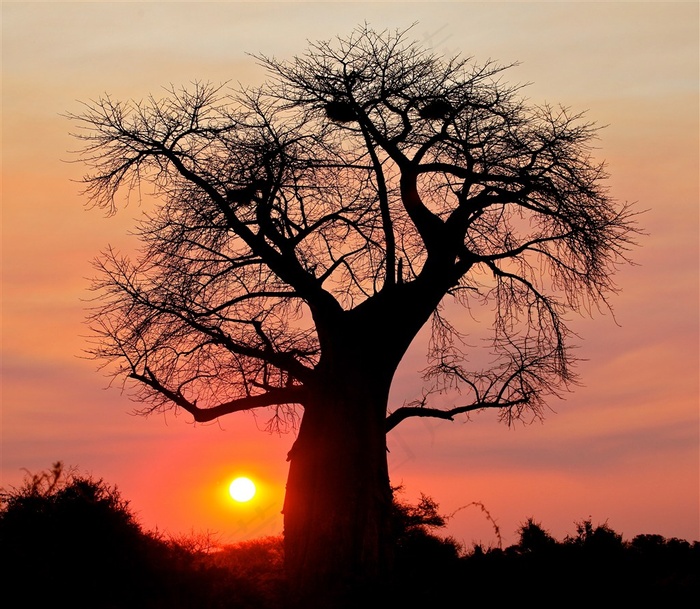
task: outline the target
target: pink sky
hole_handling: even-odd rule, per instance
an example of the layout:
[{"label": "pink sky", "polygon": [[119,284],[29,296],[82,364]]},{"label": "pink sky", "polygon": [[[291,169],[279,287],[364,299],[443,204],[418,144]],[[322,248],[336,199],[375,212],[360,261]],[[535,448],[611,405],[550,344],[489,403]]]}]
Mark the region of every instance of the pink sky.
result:
[{"label": "pink sky", "polygon": [[[510,82],[533,83],[525,90],[532,102],[559,102],[582,111],[601,126],[599,155],[608,161],[612,196],[649,211],[639,218],[646,235],[632,255],[637,265],[621,269],[616,279],[622,293],[612,300],[616,319],[603,312],[572,321],[580,336],[581,386],[563,401],[555,401],[544,423],[506,428],[489,412],[455,423],[418,420],[404,423],[388,436],[392,482],[404,485],[404,498],[413,502],[422,492],[433,497],[447,515],[472,502],[481,502],[498,522],[505,545],[515,541],[518,524],[532,516],[561,539],[583,518],[605,522],[628,538],[643,532],[700,540],[698,380],[699,309],[698,194],[698,3],[201,3],[20,3],[2,4],[3,75],[2,204],[2,486],[19,484],[25,468],[37,472],[58,459],[118,485],[146,527],[177,533],[215,531],[224,542],[281,532],[281,507],[292,436],[271,436],[257,429],[253,415],[230,416],[213,425],[192,425],[188,416],[132,417],[133,404],[81,355],[86,346],[84,323],[90,262],[108,243],[129,247],[127,232],[140,210],[133,204],[111,218],[84,209],[78,183],[85,168],[71,162],[71,125],[61,114],[80,111],[80,102],[108,92],[118,99],[142,98],[164,86],[200,80],[257,83],[264,77],[246,52],[286,57],[305,51],[307,41],[346,33],[364,20],[377,29],[414,26],[414,37],[440,51],[521,64],[506,75]],[[474,505],[455,513],[446,531],[464,543],[496,544],[495,532]],[[417,344],[399,369],[392,398],[395,405],[420,394],[421,347]],[[235,474],[247,473],[261,485],[258,499],[245,507],[233,505],[224,492]]]}]

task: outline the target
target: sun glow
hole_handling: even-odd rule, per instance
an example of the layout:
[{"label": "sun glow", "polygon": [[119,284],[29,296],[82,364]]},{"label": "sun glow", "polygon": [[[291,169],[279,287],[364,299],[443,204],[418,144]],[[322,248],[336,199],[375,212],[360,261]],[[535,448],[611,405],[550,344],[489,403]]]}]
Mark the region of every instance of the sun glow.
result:
[{"label": "sun glow", "polygon": [[255,484],[248,478],[244,477],[238,477],[231,482],[229,489],[230,496],[236,501],[241,502],[246,502],[250,500],[255,496],[256,490]]}]

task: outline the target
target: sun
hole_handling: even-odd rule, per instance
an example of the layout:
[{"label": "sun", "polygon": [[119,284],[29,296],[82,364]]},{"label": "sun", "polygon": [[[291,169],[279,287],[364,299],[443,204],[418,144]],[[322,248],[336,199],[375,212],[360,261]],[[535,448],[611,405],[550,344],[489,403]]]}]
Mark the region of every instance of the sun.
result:
[{"label": "sun", "polygon": [[238,477],[232,481],[229,487],[229,493],[234,500],[240,502],[246,502],[252,499],[257,491],[255,485],[248,477]]}]

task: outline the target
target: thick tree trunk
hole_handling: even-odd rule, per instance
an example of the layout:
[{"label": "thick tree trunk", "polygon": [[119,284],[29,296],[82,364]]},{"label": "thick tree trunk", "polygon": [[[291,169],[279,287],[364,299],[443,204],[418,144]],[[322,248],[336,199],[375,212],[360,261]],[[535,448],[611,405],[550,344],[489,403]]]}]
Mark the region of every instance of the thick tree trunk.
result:
[{"label": "thick tree trunk", "polygon": [[368,594],[374,602],[381,587],[389,580],[392,564],[392,494],[388,473],[385,424],[389,392],[395,371],[411,341],[438,304],[441,291],[422,285],[401,285],[390,295],[383,294],[340,316],[315,315],[323,354],[314,372],[314,379],[303,384],[308,397],[304,403],[304,412],[297,439],[289,455],[290,464],[284,508],[285,559],[289,584],[299,607],[306,609],[342,609],[365,606]]},{"label": "thick tree trunk", "polygon": [[345,383],[325,383],[306,406],[297,439],[290,453],[290,465],[284,508],[285,557],[292,595],[300,607],[332,609],[361,605],[361,598],[375,592],[386,578],[391,565],[390,514],[392,497],[388,473],[384,423],[388,387],[382,388],[348,368],[343,375]]}]

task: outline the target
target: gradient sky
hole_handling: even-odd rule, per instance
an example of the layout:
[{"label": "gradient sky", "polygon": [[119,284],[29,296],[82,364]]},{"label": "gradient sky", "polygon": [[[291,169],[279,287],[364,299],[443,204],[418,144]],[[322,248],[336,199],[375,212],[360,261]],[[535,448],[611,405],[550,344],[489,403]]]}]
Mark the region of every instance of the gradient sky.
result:
[{"label": "gradient sky", "polygon": [[[133,204],[111,218],[85,208],[78,183],[85,167],[72,162],[71,124],[61,114],[81,112],[80,102],[109,92],[115,99],[142,98],[168,85],[196,81],[259,83],[265,77],[247,52],[287,57],[305,50],[306,42],[344,34],[365,21],[376,29],[413,27],[413,37],[440,52],[520,64],[505,75],[511,83],[533,83],[525,90],[533,103],[560,103],[582,111],[601,126],[598,155],[608,161],[610,194],[620,201],[636,202],[644,235],[632,255],[636,265],[620,269],[613,310],[571,320],[579,335],[582,386],[551,406],[545,421],[509,428],[496,422],[494,413],[484,413],[467,422],[408,421],[391,432],[389,441],[392,483],[404,485],[403,499],[414,502],[422,492],[434,498],[450,519],[447,532],[463,543],[497,544],[495,532],[475,502],[483,504],[499,525],[504,545],[516,542],[516,528],[532,516],[559,539],[576,530],[573,522],[588,518],[609,525],[629,539],[642,532],[700,540],[698,380],[699,308],[698,2],[682,3],[584,2],[450,3],[173,3],[2,3],[2,487],[21,483],[24,468],[36,473],[58,459],[117,485],[145,526],[175,533],[213,531],[223,543],[282,531],[281,507],[287,470],[285,458],[294,436],[272,436],[259,429],[252,414],[233,415],[211,425],[193,425],[188,416],[131,417],[132,402],[84,357],[90,261],[108,244],[129,248],[127,232],[140,210]],[[397,372],[392,404],[420,395],[421,344],[417,344]],[[238,473],[249,474],[260,486],[259,498],[244,507],[226,498],[227,483]]]}]

